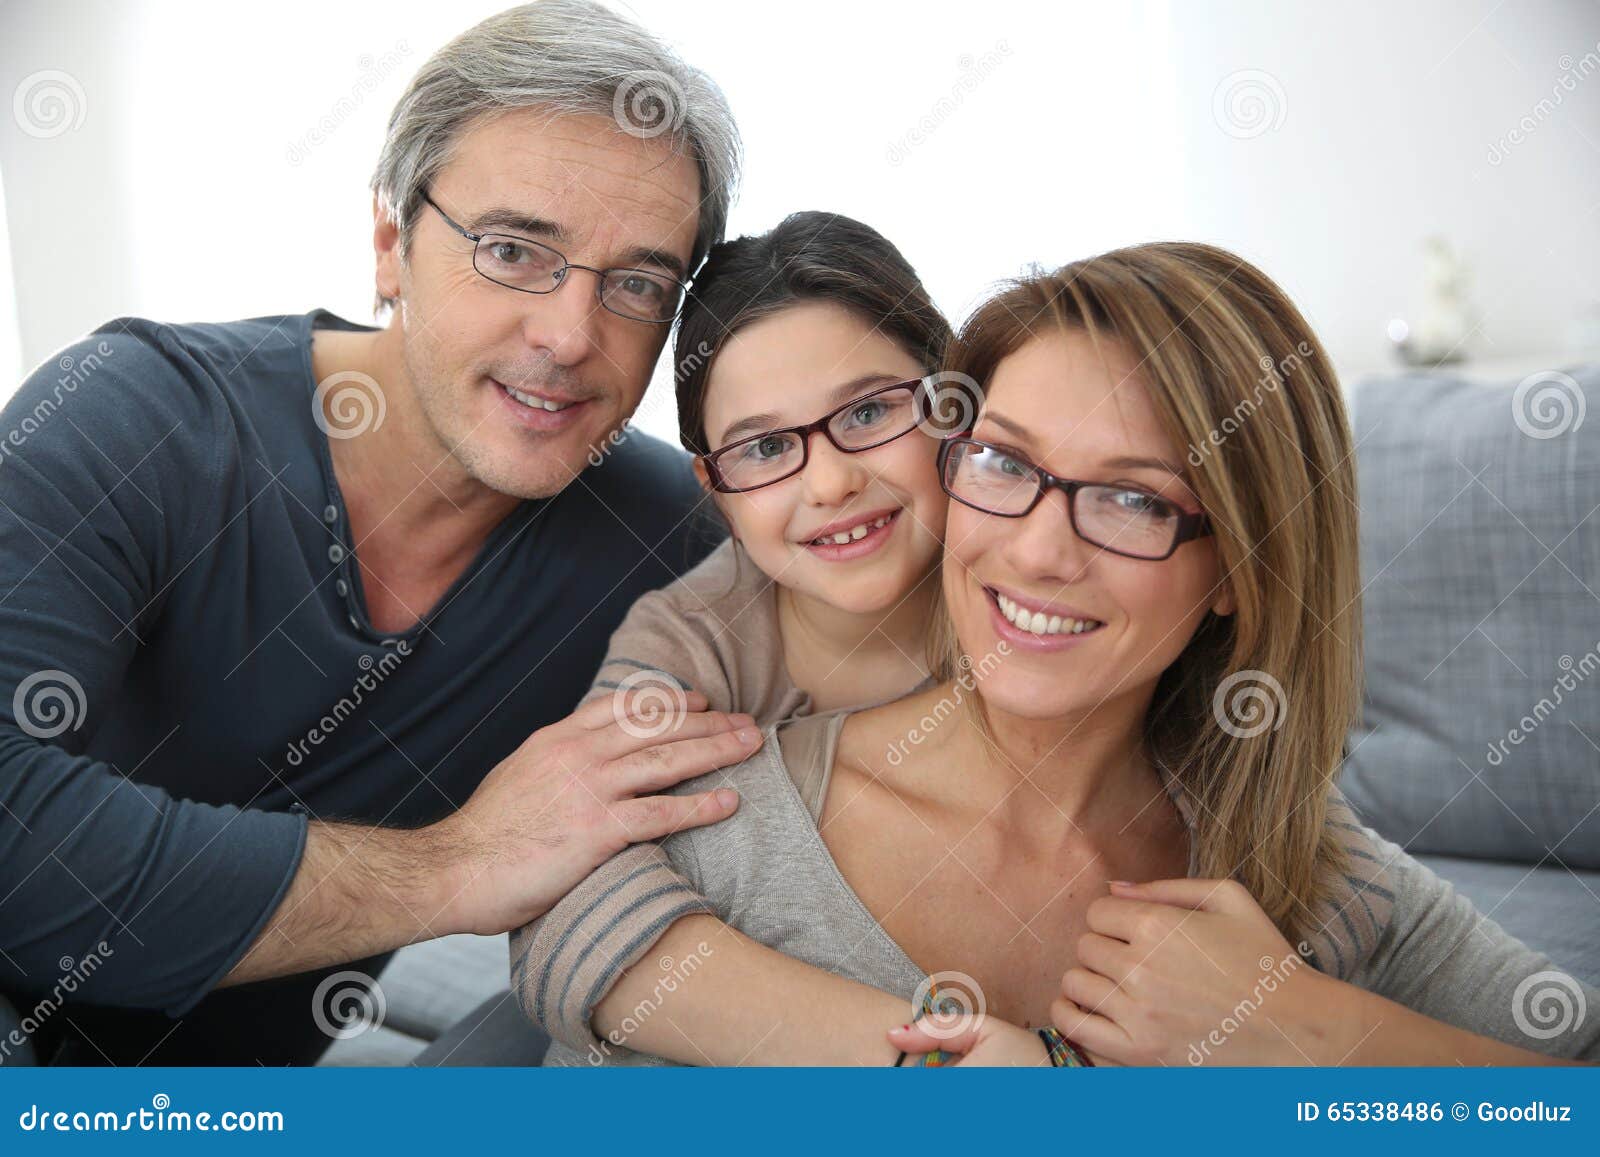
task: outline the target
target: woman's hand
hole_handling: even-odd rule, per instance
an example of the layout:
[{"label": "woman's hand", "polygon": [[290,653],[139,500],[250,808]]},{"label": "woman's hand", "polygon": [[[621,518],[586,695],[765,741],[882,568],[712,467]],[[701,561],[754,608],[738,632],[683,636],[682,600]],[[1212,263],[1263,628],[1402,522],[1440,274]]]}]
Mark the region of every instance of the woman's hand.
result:
[{"label": "woman's hand", "polygon": [[1079,965],[1063,974],[1062,995],[1051,1006],[1052,1021],[1060,1031],[1083,1047],[1127,1065],[1276,1065],[1322,1063],[1320,1053],[1343,986],[1317,972],[1292,948],[1246,889],[1233,880],[1171,879],[1138,884],[1112,883],[1110,896],[1093,900],[1086,913],[1090,930],[1078,942]]},{"label": "woman's hand", "polygon": [[937,1049],[960,1055],[960,1059],[950,1064],[973,1066],[1049,1066],[1049,1056],[1042,1040],[1036,1032],[984,1014],[954,1012],[929,1014],[908,1025],[897,1026],[887,1033],[892,1045],[908,1054],[908,1060]]}]

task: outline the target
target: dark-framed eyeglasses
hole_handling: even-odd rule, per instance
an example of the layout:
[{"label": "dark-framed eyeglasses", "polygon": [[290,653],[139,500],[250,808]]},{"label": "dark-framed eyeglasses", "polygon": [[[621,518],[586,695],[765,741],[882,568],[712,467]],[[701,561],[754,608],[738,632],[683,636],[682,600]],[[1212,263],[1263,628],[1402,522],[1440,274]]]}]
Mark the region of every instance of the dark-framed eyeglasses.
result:
[{"label": "dark-framed eyeglasses", "polygon": [[1168,558],[1182,543],[1214,533],[1204,512],[1188,512],[1169,500],[1144,490],[1060,478],[1003,448],[968,437],[954,437],[941,445],[938,460],[942,488],[952,499],[985,513],[1016,519],[1028,515],[1049,491],[1059,489],[1067,495],[1070,520],[1075,534],[1091,545],[1125,557],[1156,561]]},{"label": "dark-framed eyeglasses", "polygon": [[808,462],[811,436],[820,431],[839,452],[857,453],[885,445],[911,432],[927,419],[929,402],[922,378],[885,385],[853,399],[811,423],[766,431],[740,439],[701,457],[713,489],[726,493],[744,493],[780,482],[801,472]]},{"label": "dark-framed eyeglasses", "polygon": [[633,268],[598,269],[573,263],[557,250],[541,242],[513,234],[471,232],[448,216],[425,191],[421,197],[457,234],[474,243],[473,266],[477,273],[494,283],[521,292],[546,295],[564,285],[571,270],[580,269],[597,274],[597,295],[600,305],[611,313],[633,320],[661,325],[670,324],[681,312],[689,289],[685,283],[662,271]]}]

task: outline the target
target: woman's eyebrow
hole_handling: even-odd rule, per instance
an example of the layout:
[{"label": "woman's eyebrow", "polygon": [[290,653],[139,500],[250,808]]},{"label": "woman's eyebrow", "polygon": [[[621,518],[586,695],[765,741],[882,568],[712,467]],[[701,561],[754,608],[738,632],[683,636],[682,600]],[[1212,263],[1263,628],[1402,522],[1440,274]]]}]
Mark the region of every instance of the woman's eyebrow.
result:
[{"label": "woman's eyebrow", "polygon": [[[1104,460],[1098,464],[1103,469],[1127,469],[1148,468],[1161,469],[1182,479],[1184,473],[1178,466],[1164,459],[1157,457],[1123,455]],[[985,410],[981,419],[994,423],[1021,441],[1029,441],[1031,434],[1025,426],[992,411]]]}]

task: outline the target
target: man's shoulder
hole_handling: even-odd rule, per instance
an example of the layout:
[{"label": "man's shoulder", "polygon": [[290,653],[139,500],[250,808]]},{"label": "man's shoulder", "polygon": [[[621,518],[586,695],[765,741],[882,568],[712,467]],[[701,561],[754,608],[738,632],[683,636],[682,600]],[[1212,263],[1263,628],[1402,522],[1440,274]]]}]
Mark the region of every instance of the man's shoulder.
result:
[{"label": "man's shoulder", "polygon": [[579,503],[599,503],[609,515],[603,523],[621,528],[641,541],[666,560],[674,576],[693,568],[726,537],[709,497],[695,477],[687,453],[643,432],[630,429],[608,441],[604,448],[591,454],[588,467],[566,491]]}]

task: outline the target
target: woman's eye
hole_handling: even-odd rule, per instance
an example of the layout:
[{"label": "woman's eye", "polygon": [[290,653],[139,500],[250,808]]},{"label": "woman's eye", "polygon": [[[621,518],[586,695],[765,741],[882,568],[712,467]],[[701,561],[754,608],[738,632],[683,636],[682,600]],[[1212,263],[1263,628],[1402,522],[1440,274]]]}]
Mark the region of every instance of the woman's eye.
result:
[{"label": "woman's eye", "polygon": [[1169,513],[1168,504],[1159,497],[1144,492],[1128,490],[1111,491],[1111,501],[1125,513],[1163,517]]},{"label": "woman's eye", "polygon": [[881,420],[889,408],[880,402],[874,401],[860,404],[851,411],[851,420],[853,424],[860,426],[870,426]]}]

